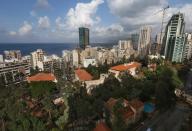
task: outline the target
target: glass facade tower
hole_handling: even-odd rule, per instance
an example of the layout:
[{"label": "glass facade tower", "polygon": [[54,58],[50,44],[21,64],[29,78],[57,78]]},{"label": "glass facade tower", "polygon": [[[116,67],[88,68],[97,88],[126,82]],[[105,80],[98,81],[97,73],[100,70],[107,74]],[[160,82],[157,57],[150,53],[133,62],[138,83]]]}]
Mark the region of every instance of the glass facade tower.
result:
[{"label": "glass facade tower", "polygon": [[160,54],[164,55],[167,60],[174,62],[182,62],[183,52],[185,44],[186,37],[185,36],[184,31],[185,27],[184,16],[182,13],[178,13],[178,14],[173,15],[169,22],[168,23],[165,31],[165,35],[163,41],[162,53]]},{"label": "glass facade tower", "polygon": [[88,28],[80,27],[79,30],[79,46],[81,49],[85,49],[88,44],[89,46],[89,29]]}]

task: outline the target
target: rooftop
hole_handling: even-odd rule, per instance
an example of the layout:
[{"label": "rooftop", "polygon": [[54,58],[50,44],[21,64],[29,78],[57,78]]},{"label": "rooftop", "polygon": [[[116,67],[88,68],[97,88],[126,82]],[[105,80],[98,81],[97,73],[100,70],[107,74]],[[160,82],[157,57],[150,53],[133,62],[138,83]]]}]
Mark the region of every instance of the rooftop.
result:
[{"label": "rooftop", "polygon": [[141,108],[142,107],[144,107],[144,103],[138,100],[133,100],[130,102],[129,103],[133,108],[137,110]]},{"label": "rooftop", "polygon": [[[119,111],[122,115],[124,119],[127,119],[134,115],[134,111],[131,109],[134,108],[135,110],[139,110],[141,107],[145,107],[144,106],[143,102],[140,101],[135,99],[135,100],[130,101],[130,102],[125,99],[123,99],[122,104],[123,104],[123,108],[119,109]],[[112,112],[112,110],[117,101],[121,99],[117,99],[111,98],[105,103],[107,104],[105,104],[107,109],[111,112]]]},{"label": "rooftop", "polygon": [[30,82],[44,81],[55,81],[56,79],[56,77],[51,73],[39,73],[35,75],[27,78],[27,81]]},{"label": "rooftop", "polygon": [[132,63],[118,65],[116,66],[111,67],[110,69],[112,70],[121,71],[125,71],[133,68],[137,68],[141,66],[141,64],[137,62],[130,62]]},{"label": "rooftop", "polygon": [[93,79],[94,78],[90,75],[92,74],[89,74],[86,70],[82,69],[77,69],[76,71],[75,69],[75,74],[76,74],[80,81],[89,81]]},{"label": "rooftop", "polygon": [[[134,115],[134,113],[130,106],[129,107],[129,102],[125,99],[123,99],[122,105],[123,103],[123,108],[119,109],[119,111],[122,115],[124,119],[127,119]],[[109,111],[112,112],[112,110],[117,101],[121,99],[117,99],[111,98],[106,102],[106,106]]]}]

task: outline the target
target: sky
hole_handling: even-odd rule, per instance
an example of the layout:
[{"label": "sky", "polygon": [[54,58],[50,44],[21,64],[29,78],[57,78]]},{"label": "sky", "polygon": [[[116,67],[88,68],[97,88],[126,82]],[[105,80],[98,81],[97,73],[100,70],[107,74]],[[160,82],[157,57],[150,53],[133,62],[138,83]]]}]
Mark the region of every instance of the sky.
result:
[{"label": "sky", "polygon": [[162,14],[161,10],[168,5],[171,7],[166,11],[165,21],[168,21],[172,15],[179,12],[184,13],[185,17],[186,25],[186,32],[192,32],[192,0],[0,0],[0,43],[69,43],[77,43],[79,38],[78,37],[78,28],[82,26],[88,27],[90,30],[90,39],[91,43],[114,42],[118,41],[120,39],[127,39],[133,33],[138,33],[140,28],[143,26],[151,26],[152,30],[152,36],[155,36],[160,30],[161,24]]}]

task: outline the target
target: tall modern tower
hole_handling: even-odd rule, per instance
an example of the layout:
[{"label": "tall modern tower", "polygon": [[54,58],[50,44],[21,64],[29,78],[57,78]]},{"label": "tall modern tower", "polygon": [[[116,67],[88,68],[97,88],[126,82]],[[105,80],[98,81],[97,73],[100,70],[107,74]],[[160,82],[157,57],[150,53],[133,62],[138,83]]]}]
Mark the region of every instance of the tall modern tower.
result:
[{"label": "tall modern tower", "polygon": [[145,26],[143,27],[141,27],[139,36],[138,51],[140,56],[145,56],[149,54],[150,53],[151,39],[151,34],[152,30],[151,27]]},{"label": "tall modern tower", "polygon": [[173,62],[182,62],[183,53],[186,37],[184,33],[185,25],[184,19],[184,15],[182,13],[178,13],[178,14],[173,15],[169,21],[165,30],[165,35],[163,41],[162,50],[161,54],[165,56],[165,60],[166,59]]},{"label": "tall modern tower", "polygon": [[85,49],[88,44],[89,46],[89,29],[84,27],[80,27],[79,30],[79,46],[81,49]]},{"label": "tall modern tower", "polygon": [[131,34],[131,38],[134,50],[137,50],[138,49],[139,35],[140,34],[134,33],[136,34]]}]

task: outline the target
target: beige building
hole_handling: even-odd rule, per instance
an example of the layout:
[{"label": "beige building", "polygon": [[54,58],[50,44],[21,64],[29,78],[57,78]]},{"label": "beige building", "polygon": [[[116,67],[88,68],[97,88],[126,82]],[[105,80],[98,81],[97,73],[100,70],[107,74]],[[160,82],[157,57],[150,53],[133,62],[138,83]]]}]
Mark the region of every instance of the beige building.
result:
[{"label": "beige building", "polygon": [[72,61],[74,62],[72,62],[74,67],[79,67],[80,61],[80,53],[78,49],[76,49],[72,51]]},{"label": "beige building", "polygon": [[188,61],[191,57],[192,59],[192,34],[186,34],[186,41],[183,54],[183,60],[187,59]]},{"label": "beige building", "polygon": [[151,27],[147,26],[143,26],[142,28],[141,26],[139,38],[138,51],[140,56],[145,56],[149,54],[150,53],[151,41],[151,34],[152,30]]}]

